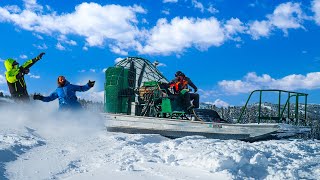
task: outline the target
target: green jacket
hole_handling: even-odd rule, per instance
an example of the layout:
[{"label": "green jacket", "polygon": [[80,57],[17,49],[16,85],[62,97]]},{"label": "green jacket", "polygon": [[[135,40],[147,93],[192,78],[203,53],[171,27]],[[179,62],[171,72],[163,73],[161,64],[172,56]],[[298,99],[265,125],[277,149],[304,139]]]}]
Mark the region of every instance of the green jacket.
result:
[{"label": "green jacket", "polygon": [[25,71],[30,69],[29,68],[37,61],[34,59],[33,59],[26,61],[23,65],[19,67],[18,65],[13,66],[13,64],[15,61],[16,60],[10,58],[6,60],[5,59],[4,63],[6,70],[5,75],[9,89],[10,93],[11,93],[12,97],[19,97],[28,96],[26,84],[24,79]]}]

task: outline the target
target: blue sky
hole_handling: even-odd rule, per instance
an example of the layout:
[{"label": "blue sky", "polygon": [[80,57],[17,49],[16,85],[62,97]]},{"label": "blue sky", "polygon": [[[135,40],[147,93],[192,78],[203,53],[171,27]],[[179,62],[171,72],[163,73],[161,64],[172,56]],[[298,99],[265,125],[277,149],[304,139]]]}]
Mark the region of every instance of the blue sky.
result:
[{"label": "blue sky", "polygon": [[[240,1],[222,0],[211,1],[199,0],[119,1],[113,0],[107,1],[83,1],[5,0],[0,2],[0,61],[13,57],[21,63],[26,60],[34,57],[41,52],[47,53],[31,70],[31,74],[26,78],[29,93],[39,92],[44,94],[48,94],[55,89],[57,76],[64,75],[71,83],[84,84],[90,79],[97,81],[96,87],[87,93],[78,94],[83,97],[98,99],[103,97],[104,74],[102,70],[113,65],[117,59],[129,56],[138,56],[148,59],[152,62],[158,59],[163,65],[158,68],[168,79],[172,79],[176,70],[181,70],[194,81],[198,87],[202,102],[211,102],[217,105],[240,105],[244,103],[251,90],[258,89],[281,89],[309,93],[309,103],[320,103],[320,0],[304,1],[294,1],[244,0]],[[4,66],[0,66],[0,89],[6,93],[8,89],[3,75],[5,71]]]}]

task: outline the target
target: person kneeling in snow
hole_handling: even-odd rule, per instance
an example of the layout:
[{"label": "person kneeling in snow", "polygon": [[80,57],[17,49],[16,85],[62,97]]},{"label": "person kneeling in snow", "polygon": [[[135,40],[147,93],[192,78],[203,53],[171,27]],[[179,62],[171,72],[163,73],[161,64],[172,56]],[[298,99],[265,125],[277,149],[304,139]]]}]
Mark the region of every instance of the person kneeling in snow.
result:
[{"label": "person kneeling in snow", "polygon": [[64,76],[59,76],[57,82],[58,80],[58,88],[52,93],[48,96],[44,96],[40,94],[35,94],[33,97],[34,100],[40,100],[44,102],[49,102],[54,100],[58,98],[59,100],[59,109],[62,110],[73,110],[80,109],[82,108],[81,104],[77,101],[76,91],[78,91],[83,92],[88,90],[94,86],[95,82],[96,81],[90,81],[85,85],[82,86],[70,84],[65,78]]}]

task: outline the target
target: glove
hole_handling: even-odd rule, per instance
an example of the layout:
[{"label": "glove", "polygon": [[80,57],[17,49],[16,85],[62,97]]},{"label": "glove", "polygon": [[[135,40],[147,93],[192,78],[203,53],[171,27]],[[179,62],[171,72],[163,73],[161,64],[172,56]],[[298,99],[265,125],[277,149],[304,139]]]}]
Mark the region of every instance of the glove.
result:
[{"label": "glove", "polygon": [[40,94],[34,94],[33,97],[34,100],[43,100],[44,96],[43,96]]},{"label": "glove", "polygon": [[93,87],[95,83],[95,81],[90,81],[89,79],[88,84],[88,86],[91,87]]},{"label": "glove", "polygon": [[26,74],[27,74],[31,71],[28,69],[24,69],[23,73]]},{"label": "glove", "polygon": [[46,53],[42,52],[41,52],[37,57],[32,60],[37,61],[43,58],[41,57]]}]

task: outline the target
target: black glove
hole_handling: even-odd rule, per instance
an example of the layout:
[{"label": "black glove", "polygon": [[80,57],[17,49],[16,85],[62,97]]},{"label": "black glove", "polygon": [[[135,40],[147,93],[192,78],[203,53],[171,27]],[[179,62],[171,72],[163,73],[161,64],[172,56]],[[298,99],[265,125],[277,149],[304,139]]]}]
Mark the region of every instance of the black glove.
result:
[{"label": "black glove", "polygon": [[41,52],[37,57],[32,60],[36,61],[40,60],[45,53],[43,52]]},{"label": "black glove", "polygon": [[198,89],[196,89],[198,88],[194,89],[194,93],[196,93]]},{"label": "black glove", "polygon": [[24,69],[23,73],[26,74],[27,74],[31,71],[28,69]]},{"label": "black glove", "polygon": [[88,84],[88,86],[91,87],[93,87],[95,83],[95,81],[90,81],[89,79]]},{"label": "black glove", "polygon": [[33,97],[34,100],[43,100],[44,96],[43,96],[40,94],[34,94]]}]

